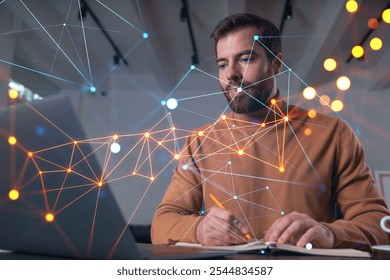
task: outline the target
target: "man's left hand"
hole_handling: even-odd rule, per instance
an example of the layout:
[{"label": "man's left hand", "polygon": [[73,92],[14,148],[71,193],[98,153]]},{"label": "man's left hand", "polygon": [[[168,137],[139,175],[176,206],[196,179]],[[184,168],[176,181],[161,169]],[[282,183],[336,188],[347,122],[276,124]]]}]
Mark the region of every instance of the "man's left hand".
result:
[{"label": "man's left hand", "polygon": [[293,212],[276,220],[266,232],[264,238],[265,241],[269,241],[281,243],[285,243],[288,242],[296,245],[303,248],[307,243],[313,243],[316,247],[327,248],[332,248],[334,243],[334,235],[326,226],[318,222],[305,214],[296,212]]}]

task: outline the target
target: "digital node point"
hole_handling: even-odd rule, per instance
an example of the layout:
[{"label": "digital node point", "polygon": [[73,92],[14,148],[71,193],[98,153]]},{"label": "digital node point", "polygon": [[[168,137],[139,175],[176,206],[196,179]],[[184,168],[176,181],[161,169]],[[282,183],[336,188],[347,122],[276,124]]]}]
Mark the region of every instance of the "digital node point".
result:
[{"label": "digital node point", "polygon": [[149,37],[149,34],[145,32],[144,34],[143,32],[143,38],[146,39]]},{"label": "digital node point", "polygon": [[18,199],[20,195],[19,193],[20,192],[14,189],[10,191],[9,190],[9,195],[8,193],[9,199],[14,201]]}]

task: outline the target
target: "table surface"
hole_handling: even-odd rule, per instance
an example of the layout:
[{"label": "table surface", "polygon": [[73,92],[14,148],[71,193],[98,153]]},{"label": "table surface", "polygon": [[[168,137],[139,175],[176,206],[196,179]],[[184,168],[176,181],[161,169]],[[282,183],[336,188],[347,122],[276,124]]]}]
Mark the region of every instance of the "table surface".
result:
[{"label": "table surface", "polygon": [[[336,257],[330,256],[320,256],[289,253],[280,252],[271,254],[269,253],[264,254],[249,252],[248,253],[226,252],[226,255],[222,254],[208,255],[203,253],[210,250],[205,250],[197,248],[168,246],[139,243],[138,247],[142,255],[152,256],[152,259],[203,259],[248,260],[341,260],[368,259],[366,258]],[[59,256],[51,256],[36,254],[32,254],[3,251],[0,250],[0,260],[65,260],[70,258]],[[390,260],[390,251],[380,251],[374,250],[374,253],[371,259],[379,259]]]}]

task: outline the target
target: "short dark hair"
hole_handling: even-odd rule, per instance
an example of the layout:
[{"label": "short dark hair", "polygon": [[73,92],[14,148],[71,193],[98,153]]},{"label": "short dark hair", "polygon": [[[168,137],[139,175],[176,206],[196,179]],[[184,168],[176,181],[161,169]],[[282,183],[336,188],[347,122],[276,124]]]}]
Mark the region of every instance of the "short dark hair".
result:
[{"label": "short dark hair", "polygon": [[220,38],[225,36],[240,29],[253,26],[259,30],[259,39],[263,45],[270,50],[268,51],[266,50],[267,57],[272,60],[279,53],[281,53],[281,39],[279,30],[273,23],[266,19],[260,17],[256,15],[247,13],[241,13],[239,14],[234,14],[227,17],[220,21],[212,32],[210,37],[215,40],[215,49]]}]

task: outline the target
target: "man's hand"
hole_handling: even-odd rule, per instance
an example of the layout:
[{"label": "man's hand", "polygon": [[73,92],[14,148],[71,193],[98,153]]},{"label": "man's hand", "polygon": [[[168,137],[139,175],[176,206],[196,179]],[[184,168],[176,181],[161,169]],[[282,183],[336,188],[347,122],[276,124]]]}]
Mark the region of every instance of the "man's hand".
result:
[{"label": "man's hand", "polygon": [[264,237],[265,241],[269,241],[283,243],[289,242],[303,248],[309,242],[317,247],[326,248],[332,248],[334,243],[334,235],[328,228],[310,217],[308,215],[296,212],[293,212],[276,220],[266,232]]},{"label": "man's hand", "polygon": [[206,216],[202,218],[197,227],[196,232],[197,238],[200,244],[205,245],[225,246],[230,245],[237,244],[241,244],[246,242],[245,234],[249,232],[248,226],[241,222],[237,222],[237,220],[233,213],[227,210],[222,209],[215,207],[208,212]]}]

